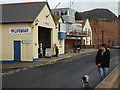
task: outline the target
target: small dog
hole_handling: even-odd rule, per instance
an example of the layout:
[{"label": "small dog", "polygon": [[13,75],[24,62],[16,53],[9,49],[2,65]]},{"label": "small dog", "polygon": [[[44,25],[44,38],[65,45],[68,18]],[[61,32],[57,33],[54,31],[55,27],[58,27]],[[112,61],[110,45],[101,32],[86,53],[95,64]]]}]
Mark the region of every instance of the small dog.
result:
[{"label": "small dog", "polygon": [[89,77],[90,76],[86,75],[85,76],[81,78],[81,79],[83,83],[83,88],[91,88],[91,86],[89,82]]}]

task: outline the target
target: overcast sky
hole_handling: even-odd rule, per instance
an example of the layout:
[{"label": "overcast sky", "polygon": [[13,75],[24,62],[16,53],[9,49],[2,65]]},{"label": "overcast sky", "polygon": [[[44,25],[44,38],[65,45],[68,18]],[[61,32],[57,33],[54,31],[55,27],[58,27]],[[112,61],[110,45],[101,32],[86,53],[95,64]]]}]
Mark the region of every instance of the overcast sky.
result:
[{"label": "overcast sky", "polygon": [[[110,10],[117,15],[118,15],[118,9],[119,11],[118,6],[118,4],[119,0],[47,0],[50,6],[50,8],[53,8],[51,9],[55,8],[55,7],[60,1],[60,6],[59,4],[58,8],[66,8],[70,7],[70,1],[73,2],[71,6],[71,8],[77,11],[81,12],[86,11],[97,8],[105,8]],[[47,1],[45,0],[0,0],[0,3],[13,3],[24,2],[28,2],[43,1]]]}]

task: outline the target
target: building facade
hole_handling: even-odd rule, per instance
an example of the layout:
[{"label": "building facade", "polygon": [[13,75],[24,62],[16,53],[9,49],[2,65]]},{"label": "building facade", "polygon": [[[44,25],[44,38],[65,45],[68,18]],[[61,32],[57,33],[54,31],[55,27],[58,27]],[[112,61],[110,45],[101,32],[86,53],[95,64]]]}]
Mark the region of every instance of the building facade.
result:
[{"label": "building facade", "polygon": [[117,45],[119,45],[119,40],[120,42],[119,38],[119,34],[118,36],[119,32],[119,26],[118,28],[119,24],[118,26],[119,22],[118,24],[119,21],[118,20],[110,21],[98,21],[92,20],[91,19],[90,24],[92,28],[93,36],[93,43],[96,47],[97,49],[97,45],[98,46],[103,43],[109,46],[109,47],[113,47]]},{"label": "building facade", "polygon": [[58,8],[56,9],[52,9],[52,14],[54,15],[58,15],[62,16],[62,17],[64,21],[64,22],[71,23],[75,23],[75,10],[68,8]]},{"label": "building facade", "polygon": [[60,16],[63,18],[64,23],[63,23],[59,26],[64,29],[62,30],[65,30],[66,34],[65,45],[65,52],[73,52],[74,45],[80,44],[81,46],[84,45],[92,45],[92,32],[88,18],[87,20],[75,21],[75,10],[68,8],[59,8],[57,9],[53,9],[52,12],[53,15]]},{"label": "building facade", "polygon": [[82,32],[86,34],[83,38],[82,45],[93,45],[92,33],[92,29],[90,23],[88,19],[84,20],[79,20],[75,22],[81,24],[82,24]]},{"label": "building facade", "polygon": [[[54,44],[59,43],[58,36],[58,30],[56,29],[56,25],[53,17],[51,13],[51,11],[47,2],[33,2],[29,3],[25,3],[11,4],[6,4],[2,5],[3,15],[3,19],[1,20],[0,21],[2,25],[2,46],[2,56],[1,60],[6,62],[9,61],[31,61],[38,60],[39,57],[38,56],[39,53],[43,55],[41,56],[45,56],[46,54],[46,48],[50,48],[51,50],[51,55],[55,55],[55,53]],[[64,50],[60,50],[62,51],[58,54],[64,54]],[[60,48],[63,49],[65,48]],[[61,45],[63,45],[62,43]]]},{"label": "building facade", "polygon": [[79,43],[81,43],[81,36],[80,32],[82,31],[82,27],[81,24],[75,23],[75,10],[68,8],[60,8],[52,10],[52,12],[54,15],[58,15],[62,17],[64,22],[65,23],[60,24],[60,28],[66,32],[65,47],[65,52],[73,52],[73,45]]},{"label": "building facade", "polygon": [[58,43],[57,44],[59,49],[59,53],[62,54],[64,51],[65,53],[65,42],[66,36],[66,32],[64,27],[61,27],[64,25],[64,21],[63,18],[59,15],[54,15],[54,18],[57,26],[58,34]]}]

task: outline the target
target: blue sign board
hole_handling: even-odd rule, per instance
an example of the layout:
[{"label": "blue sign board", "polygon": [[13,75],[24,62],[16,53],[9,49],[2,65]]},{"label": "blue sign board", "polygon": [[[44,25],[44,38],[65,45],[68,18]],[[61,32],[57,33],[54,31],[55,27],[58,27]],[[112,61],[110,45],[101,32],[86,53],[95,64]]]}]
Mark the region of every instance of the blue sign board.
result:
[{"label": "blue sign board", "polygon": [[58,39],[66,39],[66,33],[64,32],[58,32]]}]

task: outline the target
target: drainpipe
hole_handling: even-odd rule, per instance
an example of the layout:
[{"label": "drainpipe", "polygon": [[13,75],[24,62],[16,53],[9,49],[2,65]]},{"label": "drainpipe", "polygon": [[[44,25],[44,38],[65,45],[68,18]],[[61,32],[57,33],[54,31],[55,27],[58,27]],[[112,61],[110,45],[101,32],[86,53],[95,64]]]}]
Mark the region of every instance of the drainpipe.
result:
[{"label": "drainpipe", "polygon": [[104,31],[102,29],[102,43],[104,43]]}]

